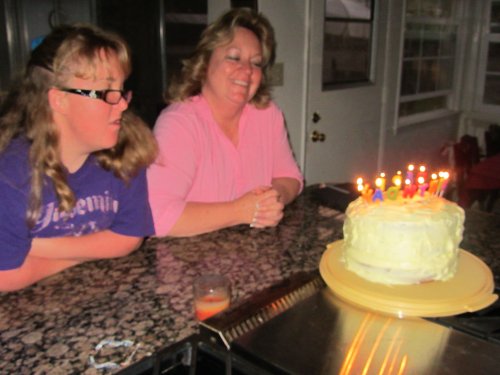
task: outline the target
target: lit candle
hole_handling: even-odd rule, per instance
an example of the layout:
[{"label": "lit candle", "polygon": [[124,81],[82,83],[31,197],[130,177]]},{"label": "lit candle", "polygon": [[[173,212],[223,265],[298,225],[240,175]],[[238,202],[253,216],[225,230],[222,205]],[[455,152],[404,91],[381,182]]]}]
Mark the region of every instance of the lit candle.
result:
[{"label": "lit candle", "polygon": [[381,190],[384,191],[385,191],[386,187],[386,175],[383,171],[380,175],[380,177],[382,181]]},{"label": "lit candle", "polygon": [[396,200],[398,196],[400,188],[398,187],[400,186],[391,186],[391,187],[387,189],[386,194],[387,199],[392,200]]},{"label": "lit candle", "polygon": [[417,179],[419,192],[420,192],[420,196],[422,196],[423,197],[425,193],[426,188],[427,190],[428,185],[429,184],[425,183],[425,179],[423,176],[419,176]]},{"label": "lit candle", "polygon": [[442,175],[443,180],[442,181],[439,194],[440,197],[443,197],[447,186],[449,181],[449,173],[447,172],[443,172]]},{"label": "lit candle", "polygon": [[379,190],[380,189],[382,192],[385,191],[385,185],[386,181],[385,177],[385,173],[381,173],[380,176],[381,177],[376,178],[375,183],[375,184]]},{"label": "lit candle", "polygon": [[364,198],[366,202],[370,202],[372,198],[373,194],[373,189],[370,188],[368,184],[365,184],[363,189],[361,192],[362,197]]},{"label": "lit candle", "polygon": [[435,195],[441,196],[441,192],[444,179],[444,172],[440,171],[439,173],[438,171],[438,183]]},{"label": "lit candle", "polygon": [[403,198],[411,198],[413,197],[415,193],[417,188],[416,185],[411,184],[411,180],[410,179],[406,179],[405,182],[405,187],[403,191]]},{"label": "lit candle", "polygon": [[429,183],[429,188],[428,190],[429,194],[433,195],[437,192],[438,184],[438,175],[434,173],[431,175],[431,179]]},{"label": "lit candle", "polygon": [[397,173],[394,177],[393,175],[392,181],[394,185],[400,188],[402,184],[402,173],[401,171],[397,171]]},{"label": "lit candle", "polygon": [[383,201],[383,194],[381,189],[377,188],[375,191],[374,196],[373,194],[372,201],[374,202],[378,200],[379,201]]},{"label": "lit candle", "polygon": [[360,193],[362,192],[364,188],[363,183],[363,179],[360,177],[358,177],[356,181],[357,185],[357,189]]},{"label": "lit candle", "polygon": [[417,175],[417,180],[419,176],[420,177],[424,177],[423,178],[425,182],[427,180],[427,176],[426,167],[423,165],[422,165],[419,167],[419,171]]},{"label": "lit candle", "polygon": [[413,172],[414,170],[414,166],[413,164],[409,164],[407,169],[406,178],[410,180],[410,184],[413,184],[414,180],[414,176]]}]

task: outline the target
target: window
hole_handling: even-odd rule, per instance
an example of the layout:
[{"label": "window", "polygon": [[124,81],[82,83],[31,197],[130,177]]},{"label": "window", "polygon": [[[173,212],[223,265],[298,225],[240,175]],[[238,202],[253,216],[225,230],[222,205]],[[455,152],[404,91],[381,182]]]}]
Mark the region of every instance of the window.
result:
[{"label": "window", "polygon": [[488,30],[486,33],[486,51],[483,63],[485,67],[481,74],[483,75],[484,83],[482,89],[482,104],[500,106],[500,1],[496,0],[492,0],[489,10],[489,18],[486,23]]},{"label": "window", "polygon": [[341,85],[360,83],[369,83],[371,79],[371,73],[373,26],[373,6],[374,0],[326,0],[325,8],[322,79],[323,89],[335,88]]},{"label": "window", "polygon": [[457,47],[457,38],[458,24],[456,14],[456,0],[406,0],[406,7],[403,54],[401,71],[399,111],[399,118],[432,113],[448,109],[453,87]]}]

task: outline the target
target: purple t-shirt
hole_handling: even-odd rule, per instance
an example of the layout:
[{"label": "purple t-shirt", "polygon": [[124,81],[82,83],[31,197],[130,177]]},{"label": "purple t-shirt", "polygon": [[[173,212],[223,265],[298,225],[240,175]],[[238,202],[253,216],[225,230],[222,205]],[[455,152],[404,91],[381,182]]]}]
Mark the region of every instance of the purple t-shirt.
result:
[{"label": "purple t-shirt", "polygon": [[142,237],[154,234],[154,230],[151,212],[147,196],[147,185],[144,169],[127,184],[99,166],[94,157],[90,156],[78,171],[68,175],[68,183],[76,196],[76,205],[70,213],[60,212],[52,184],[48,180],[43,193],[41,215],[33,228],[28,227],[26,217],[30,187],[30,169],[28,161],[29,145],[25,139],[15,139],[0,156],[0,271],[21,267],[31,247],[32,239],[38,237],[44,238],[70,236],[80,236],[108,229],[119,234],[137,237]]}]

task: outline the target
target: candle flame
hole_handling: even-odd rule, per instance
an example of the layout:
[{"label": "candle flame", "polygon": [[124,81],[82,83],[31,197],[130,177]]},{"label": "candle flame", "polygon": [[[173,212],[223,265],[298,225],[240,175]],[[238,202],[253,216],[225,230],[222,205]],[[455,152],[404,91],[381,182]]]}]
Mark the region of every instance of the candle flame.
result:
[{"label": "candle flame", "polygon": [[363,184],[363,180],[360,176],[358,179],[357,177],[357,183],[358,185],[362,185]]},{"label": "candle flame", "polygon": [[422,166],[419,167],[420,172],[425,172],[426,171],[426,167],[422,165]]},{"label": "candle flame", "polygon": [[409,164],[408,167],[408,169],[409,171],[413,171],[414,169],[414,165],[413,164]]},{"label": "candle flame", "polygon": [[425,181],[424,177],[420,176],[417,180],[419,184],[423,184]]}]

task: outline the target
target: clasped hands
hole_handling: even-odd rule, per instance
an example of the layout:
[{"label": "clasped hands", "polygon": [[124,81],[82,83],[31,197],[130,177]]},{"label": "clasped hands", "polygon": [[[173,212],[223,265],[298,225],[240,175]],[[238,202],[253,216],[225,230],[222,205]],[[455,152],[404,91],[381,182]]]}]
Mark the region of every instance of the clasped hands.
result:
[{"label": "clasped hands", "polygon": [[283,217],[284,204],[281,199],[281,195],[278,190],[270,186],[262,186],[252,190],[243,197],[249,200],[249,212],[250,226],[254,228],[260,228],[273,227],[277,225]]}]

